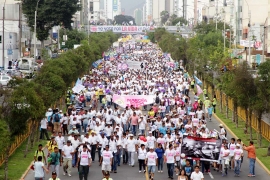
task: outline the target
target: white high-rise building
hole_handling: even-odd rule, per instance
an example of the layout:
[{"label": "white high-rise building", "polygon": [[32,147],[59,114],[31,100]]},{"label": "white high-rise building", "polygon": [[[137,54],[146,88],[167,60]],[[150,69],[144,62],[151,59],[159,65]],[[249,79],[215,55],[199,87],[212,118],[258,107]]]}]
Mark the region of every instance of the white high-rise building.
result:
[{"label": "white high-rise building", "polygon": [[104,8],[106,19],[110,19],[113,20],[114,18],[114,16],[122,14],[121,13],[121,1],[119,0],[104,0]]},{"label": "white high-rise building", "polygon": [[146,5],[145,3],[146,7],[145,6],[146,11],[145,9],[146,15],[146,19],[145,19],[147,24],[150,24],[153,19],[153,0],[146,0]]},{"label": "white high-rise building", "polygon": [[90,24],[97,23],[100,19],[100,0],[88,0],[88,11],[89,9],[88,19]]},{"label": "white high-rise building", "polygon": [[166,0],[154,0],[155,2],[153,4],[153,21],[157,23],[155,24],[160,24],[161,20],[161,18],[160,14],[163,10],[164,12],[166,8]]}]

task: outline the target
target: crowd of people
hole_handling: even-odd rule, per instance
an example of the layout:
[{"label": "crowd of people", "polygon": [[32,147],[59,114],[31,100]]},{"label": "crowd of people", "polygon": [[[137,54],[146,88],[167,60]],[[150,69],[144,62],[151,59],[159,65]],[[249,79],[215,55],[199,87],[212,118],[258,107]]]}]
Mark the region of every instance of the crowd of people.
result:
[{"label": "crowd of people", "polygon": [[[63,166],[63,175],[71,176],[71,167],[78,167],[79,176],[80,180],[87,180],[89,169],[93,162],[97,161],[101,167],[102,176],[105,180],[110,179],[110,173],[116,173],[120,165],[135,166],[138,159],[138,173],[148,173],[150,180],[154,179],[156,173],[164,173],[163,165],[166,164],[168,176],[171,180],[177,176],[177,180],[203,180],[205,175],[209,173],[212,165],[214,171],[220,171],[222,176],[226,176],[229,169],[233,169],[235,176],[240,176],[242,162],[244,155],[243,150],[247,150],[250,160],[250,177],[255,177],[254,169],[256,156],[252,141],[249,146],[244,146],[240,139],[227,139],[227,132],[221,123],[218,130],[209,128],[217,102],[216,96],[209,97],[205,88],[202,94],[197,94],[195,87],[197,81],[185,71],[181,62],[179,68],[171,67],[170,58],[161,51],[156,44],[135,43],[135,39],[140,39],[140,36],[136,36],[130,41],[125,44],[125,56],[117,55],[113,61],[105,62],[102,68],[96,68],[91,70],[90,74],[81,78],[80,83],[86,87],[83,91],[76,93],[69,89],[67,95],[68,107],[65,113],[58,109],[48,109],[46,116],[41,122],[41,139],[45,138],[49,140],[47,146],[49,154],[45,157],[41,144],[35,154],[35,169],[41,168],[42,173],[36,170],[36,179],[44,178],[44,171],[52,170],[55,180],[59,174],[59,166]],[[202,153],[205,149],[212,155],[215,151],[218,155],[217,159],[209,160],[192,159],[188,154],[183,152],[183,145],[189,149],[195,149],[195,147],[186,145],[183,140],[186,136],[201,139],[212,139],[220,141],[220,148],[202,147],[196,147]],[[151,104],[140,106],[132,106],[121,107],[113,101],[113,95],[150,95],[154,97]],[[128,60],[139,62],[140,66],[123,70],[118,68],[118,64]],[[48,136],[47,129],[52,129],[53,137]]]}]

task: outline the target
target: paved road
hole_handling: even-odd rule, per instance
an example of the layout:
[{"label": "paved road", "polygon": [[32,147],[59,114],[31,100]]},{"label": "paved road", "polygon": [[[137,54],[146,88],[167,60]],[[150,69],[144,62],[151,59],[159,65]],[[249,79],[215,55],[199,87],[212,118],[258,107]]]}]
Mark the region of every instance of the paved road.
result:
[{"label": "paved road", "polygon": [[[138,163],[135,163],[135,167],[131,167],[127,165],[121,165],[118,169],[118,173],[114,173],[110,176],[115,180],[141,180],[145,179],[145,177],[143,173],[139,173],[138,170]],[[221,178],[238,179],[244,180],[244,179],[248,178],[247,176],[249,171],[248,166],[248,160],[246,154],[245,155],[244,161],[242,167],[242,171],[240,175],[240,177],[234,177],[234,174],[232,170],[228,170],[228,176],[226,177],[222,177],[221,174],[215,171],[211,170],[212,178],[211,176],[206,174],[205,176],[205,180],[208,180]],[[95,161],[90,168],[89,179],[96,180],[101,179],[102,176],[101,171],[101,167],[97,165],[99,164]],[[269,179],[269,175],[265,172],[259,164],[256,164],[256,177],[250,179],[263,180]],[[72,180],[79,179],[78,177],[78,173],[76,168],[73,168],[71,173],[72,177],[63,176],[63,171],[61,167],[60,170],[60,174],[59,178],[62,180],[68,180],[68,179]],[[155,180],[163,180],[168,178],[166,170],[167,170],[165,165],[163,173],[157,173],[156,171],[156,175]],[[208,124],[209,129],[218,129],[219,122],[214,118],[211,123],[210,121]],[[33,180],[34,174],[34,173],[31,169],[24,180]],[[49,175],[46,175],[46,180],[49,178],[50,172]],[[228,138],[232,137],[230,136],[232,135],[228,134]],[[176,177],[175,175],[175,179],[177,179]]]}]

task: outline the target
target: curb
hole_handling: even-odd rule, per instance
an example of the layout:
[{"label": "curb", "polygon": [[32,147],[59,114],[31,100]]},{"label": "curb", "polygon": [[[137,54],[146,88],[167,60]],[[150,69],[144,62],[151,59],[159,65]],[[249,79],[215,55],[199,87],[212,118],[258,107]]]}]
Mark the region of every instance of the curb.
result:
[{"label": "curb", "polygon": [[[226,129],[226,130],[230,132],[231,135],[232,133],[232,137],[233,135],[236,139],[240,139],[230,130],[232,129],[229,129],[227,125],[214,113],[213,114],[213,115],[219,122],[223,124],[223,125]],[[268,170],[268,169],[256,156],[256,160],[263,169],[270,175],[270,170]]]}]

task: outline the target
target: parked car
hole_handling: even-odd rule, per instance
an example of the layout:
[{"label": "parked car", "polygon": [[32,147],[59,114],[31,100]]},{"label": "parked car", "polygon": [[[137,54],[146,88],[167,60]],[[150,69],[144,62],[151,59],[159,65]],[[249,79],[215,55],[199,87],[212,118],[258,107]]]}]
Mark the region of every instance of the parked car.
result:
[{"label": "parked car", "polygon": [[3,86],[7,86],[10,80],[12,79],[9,75],[1,74],[0,77],[0,84]]}]

